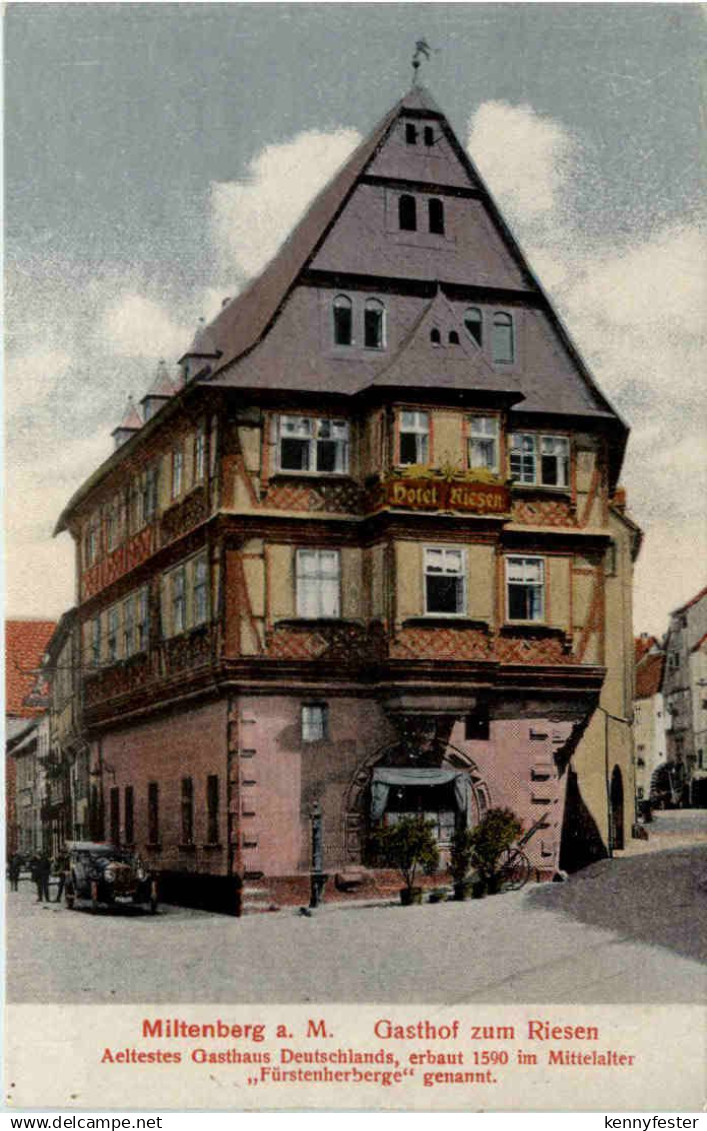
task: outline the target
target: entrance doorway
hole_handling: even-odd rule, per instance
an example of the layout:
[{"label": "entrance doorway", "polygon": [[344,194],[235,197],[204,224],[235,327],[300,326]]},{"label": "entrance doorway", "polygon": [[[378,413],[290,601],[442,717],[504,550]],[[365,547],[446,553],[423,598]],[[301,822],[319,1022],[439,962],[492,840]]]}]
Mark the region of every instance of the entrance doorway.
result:
[{"label": "entrance doorway", "polygon": [[612,847],[617,850],[623,850],[625,845],[624,826],[624,794],[622,776],[619,766],[615,766],[612,774],[610,795],[611,801],[613,843]]}]

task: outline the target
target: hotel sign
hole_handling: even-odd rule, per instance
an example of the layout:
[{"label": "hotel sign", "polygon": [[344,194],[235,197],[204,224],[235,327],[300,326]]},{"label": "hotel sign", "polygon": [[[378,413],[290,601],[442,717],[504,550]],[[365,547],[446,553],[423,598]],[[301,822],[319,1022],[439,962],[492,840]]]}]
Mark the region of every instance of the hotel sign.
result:
[{"label": "hotel sign", "polygon": [[483,515],[503,516],[510,512],[510,491],[505,485],[457,479],[399,478],[384,481],[380,486],[379,505],[416,510],[439,511],[453,511]]}]

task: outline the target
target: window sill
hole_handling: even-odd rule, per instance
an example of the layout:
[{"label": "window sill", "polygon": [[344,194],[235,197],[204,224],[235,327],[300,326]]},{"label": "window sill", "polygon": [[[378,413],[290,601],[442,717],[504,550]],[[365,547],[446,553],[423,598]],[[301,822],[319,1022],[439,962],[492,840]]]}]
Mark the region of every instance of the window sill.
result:
[{"label": "window sill", "polygon": [[509,634],[520,629],[524,634],[541,636],[554,635],[569,639],[569,633],[562,626],[552,625],[545,622],[520,620],[514,621],[509,620],[504,623],[500,630],[502,634]]},{"label": "window sill", "polygon": [[202,849],[209,851],[218,851],[222,850],[223,846],[220,842],[210,842],[202,845]]},{"label": "window sill", "polygon": [[320,627],[325,627],[334,625],[363,626],[364,621],[359,619],[339,617],[292,617],[279,619],[274,622],[276,626],[308,629]]},{"label": "window sill", "polygon": [[445,626],[452,624],[467,628],[482,628],[487,631],[491,629],[487,621],[464,614],[426,613],[421,615],[407,618],[402,622],[403,627],[432,627],[436,625]]},{"label": "window sill", "polygon": [[187,843],[180,843],[178,846],[179,851],[186,852],[196,852],[196,844],[192,842]]},{"label": "window sill", "polygon": [[270,481],[278,479],[288,479],[293,478],[298,480],[302,479],[311,481],[322,480],[345,480],[354,481],[355,478],[351,472],[333,472],[278,469],[270,475]]},{"label": "window sill", "polygon": [[571,498],[572,491],[570,486],[563,486],[521,483],[511,479],[509,483],[510,488],[513,493],[529,493],[527,494],[539,493],[543,495],[551,495]]}]

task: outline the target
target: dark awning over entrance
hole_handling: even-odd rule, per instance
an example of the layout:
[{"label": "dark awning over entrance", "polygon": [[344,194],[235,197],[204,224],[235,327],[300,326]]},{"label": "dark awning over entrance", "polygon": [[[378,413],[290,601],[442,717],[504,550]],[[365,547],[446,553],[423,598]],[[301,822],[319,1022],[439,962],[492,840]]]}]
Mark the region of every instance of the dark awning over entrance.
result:
[{"label": "dark awning over entrance", "polygon": [[469,774],[464,771],[434,767],[378,767],[373,768],[371,786],[371,820],[375,822],[380,820],[386,810],[390,786],[438,786],[453,782],[456,803],[459,811],[469,818],[472,787]]}]

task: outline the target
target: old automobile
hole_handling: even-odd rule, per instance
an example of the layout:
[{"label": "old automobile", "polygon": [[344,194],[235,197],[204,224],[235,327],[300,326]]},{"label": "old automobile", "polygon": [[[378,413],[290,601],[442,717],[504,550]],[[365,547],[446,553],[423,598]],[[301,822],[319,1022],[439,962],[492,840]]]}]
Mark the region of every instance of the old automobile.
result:
[{"label": "old automobile", "polygon": [[94,911],[101,905],[113,906],[123,904],[142,905],[155,914],[157,907],[157,880],[144,866],[140,858],[133,853],[110,844],[93,842],[72,842],[67,845],[68,866],[65,888],[65,899],[67,908],[71,909],[77,906],[78,901],[88,901]]}]

